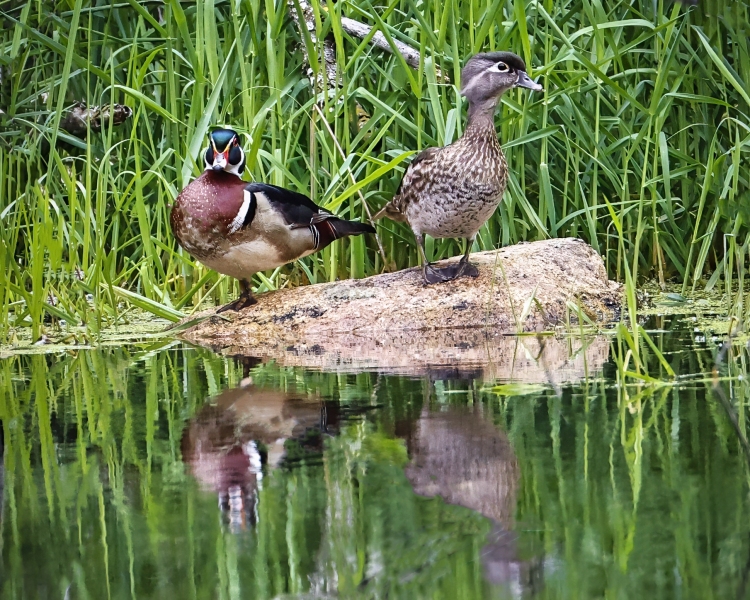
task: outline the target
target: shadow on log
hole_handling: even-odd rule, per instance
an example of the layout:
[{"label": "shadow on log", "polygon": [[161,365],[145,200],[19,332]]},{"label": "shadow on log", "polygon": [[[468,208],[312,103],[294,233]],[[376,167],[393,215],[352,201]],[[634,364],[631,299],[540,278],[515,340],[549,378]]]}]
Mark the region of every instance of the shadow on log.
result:
[{"label": "shadow on log", "polygon": [[[609,281],[600,256],[588,245],[577,239],[554,239],[504,248],[499,251],[472,254],[471,261],[479,267],[480,276],[429,286],[423,286],[420,269],[410,269],[361,279],[306,286],[259,295],[258,304],[224,318],[205,311],[204,320],[180,333],[181,338],[223,353],[273,359],[285,365],[339,371],[377,370],[383,372],[424,375],[441,368],[484,370],[485,377],[515,379],[521,371],[523,381],[548,381],[552,371],[562,384],[567,379],[566,369],[574,369],[576,378],[581,378],[586,359],[590,369],[602,364],[609,352],[606,339],[589,343],[548,338],[510,338],[506,334],[541,331],[570,323],[575,328],[578,313],[596,324],[617,318],[622,299],[621,285]],[[575,355],[585,345],[585,353]]]}]

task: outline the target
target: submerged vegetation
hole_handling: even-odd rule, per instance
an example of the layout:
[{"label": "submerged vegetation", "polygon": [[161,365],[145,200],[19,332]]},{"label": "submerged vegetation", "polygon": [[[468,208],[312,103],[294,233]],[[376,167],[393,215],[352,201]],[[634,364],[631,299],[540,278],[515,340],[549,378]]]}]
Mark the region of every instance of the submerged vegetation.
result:
[{"label": "submerged vegetation", "polygon": [[[245,0],[217,0],[105,3],[86,0],[0,2],[0,342],[8,341],[17,328],[29,328],[35,339],[52,324],[85,325],[95,335],[104,326],[121,322],[132,305],[173,321],[210,302],[225,302],[236,294],[235,283],[202,267],[177,248],[168,226],[168,208],[179,190],[203,168],[196,161],[210,124],[229,124],[244,135],[250,178],[297,189],[345,218],[365,219],[393,196],[411,152],[457,139],[464,119],[455,85],[465,57],[482,50],[509,49],[521,55],[546,90],[540,95],[507,94],[496,119],[512,173],[502,207],[479,234],[478,250],[551,236],[581,236],[604,255],[610,275],[632,285],[646,278],[682,283],[681,291],[722,281],[729,291],[740,279],[737,307],[741,312],[750,205],[750,3],[701,0],[697,7],[660,0],[615,1],[397,0],[377,5],[368,0],[331,3]],[[260,291],[294,284],[361,276],[417,264],[417,251],[406,226],[387,222],[378,226],[380,241],[357,239],[338,242],[323,252],[254,279]],[[115,102],[130,106],[133,115],[117,128],[107,124],[79,139],[59,129],[67,110],[76,101],[99,106]],[[390,44],[408,42],[422,54],[418,69],[341,29],[344,15],[374,26]],[[321,39],[335,39],[334,63],[341,86],[316,94],[303,57],[310,57],[313,80],[326,81]],[[460,253],[455,241],[430,241],[427,254],[434,258]],[[294,17],[309,8],[316,34],[300,36]]]}]

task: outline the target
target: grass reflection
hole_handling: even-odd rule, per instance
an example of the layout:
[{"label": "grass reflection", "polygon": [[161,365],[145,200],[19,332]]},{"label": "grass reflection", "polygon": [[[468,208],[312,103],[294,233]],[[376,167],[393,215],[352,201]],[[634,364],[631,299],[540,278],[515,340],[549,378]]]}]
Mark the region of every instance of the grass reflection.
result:
[{"label": "grass reflection", "polygon": [[[56,355],[15,356],[0,361],[0,412],[3,446],[0,595],[4,598],[268,598],[306,595],[369,598],[463,598],[536,596],[541,598],[646,597],[721,598],[746,596],[750,526],[747,520],[748,464],[736,432],[746,431],[748,349],[736,346],[727,353],[719,377],[735,421],[711,394],[715,350],[689,341],[681,334],[650,334],[652,345],[639,346],[637,372],[669,385],[623,375],[629,345],[615,338],[603,375],[555,386],[489,385],[482,379],[443,379],[312,372],[164,344],[81,351]],[[241,510],[247,519],[233,522],[230,488],[202,474],[200,460],[221,460],[253,439],[266,464]],[[493,560],[504,583],[496,588],[487,583],[487,560]],[[455,506],[413,493],[450,495],[439,486],[452,489]],[[272,408],[258,417],[261,397]],[[497,497],[487,496],[486,482],[495,484]]]},{"label": "grass reflection", "polygon": [[[191,349],[125,348],[114,350],[92,350],[58,356],[17,356],[2,361],[1,413],[4,437],[4,504],[2,526],[2,597],[7,598],[50,597],[90,598],[151,597],[207,598],[269,597],[306,592],[377,595],[379,590],[412,590],[449,598],[456,589],[466,598],[482,587],[481,573],[469,572],[465,581],[454,580],[455,567],[475,559],[476,541],[487,529],[482,518],[467,511],[415,497],[401,469],[407,458],[404,444],[383,432],[378,424],[357,415],[375,401],[375,375],[332,376],[266,365],[251,369],[256,385],[275,390],[293,390],[296,396],[310,399],[333,398],[347,406],[358,407],[330,440],[322,460],[301,458],[294,467],[270,470],[259,493],[257,524],[237,533],[223,518],[214,493],[203,491],[182,462],[181,441],[199,410],[222,389],[236,387],[248,373],[247,365]],[[420,382],[397,382],[412,392]]]}]

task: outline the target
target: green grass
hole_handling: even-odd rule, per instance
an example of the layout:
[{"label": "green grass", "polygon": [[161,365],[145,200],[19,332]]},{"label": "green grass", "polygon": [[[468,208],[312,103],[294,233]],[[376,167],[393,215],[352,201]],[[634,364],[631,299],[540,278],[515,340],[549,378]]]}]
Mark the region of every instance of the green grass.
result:
[{"label": "green grass", "polygon": [[[456,82],[465,57],[482,50],[509,49],[521,55],[546,89],[543,94],[507,93],[496,121],[513,174],[503,204],[478,237],[475,250],[554,236],[581,236],[604,255],[610,275],[633,286],[647,278],[681,282],[684,292],[699,285],[737,287],[747,258],[750,193],[750,3],[701,0],[697,9],[664,2],[449,0],[395,0],[381,5],[364,0],[313,5],[318,17],[318,37],[334,36],[343,88],[318,111],[315,94],[305,73],[299,39],[285,1],[233,0],[92,3],[88,0],[0,2],[0,297],[0,343],[27,327],[34,339],[63,320],[69,325],[84,323],[93,334],[118,322],[131,305],[170,320],[211,303],[225,302],[238,292],[235,281],[211,273],[177,247],[168,225],[169,206],[179,190],[201,171],[195,162],[210,124],[229,124],[243,134],[248,152],[248,177],[300,190],[347,218],[365,218],[392,197],[412,151],[450,142],[460,135],[465,117],[455,85],[437,82],[435,66]],[[387,221],[378,226],[384,255],[374,239],[346,240],[300,262],[254,278],[259,290],[365,275],[418,264],[417,252],[407,227]],[[66,108],[77,99],[94,105],[116,101],[132,107],[134,116],[119,128],[107,128],[69,150],[60,143],[73,141],[57,128]],[[425,68],[415,72],[398,59],[342,32],[339,20],[343,14],[382,28],[391,39],[409,42],[423,52]],[[433,259],[459,253],[458,241],[433,241],[427,247]],[[747,311],[741,288],[736,310]],[[53,146],[50,154],[43,153],[43,137]]]}]

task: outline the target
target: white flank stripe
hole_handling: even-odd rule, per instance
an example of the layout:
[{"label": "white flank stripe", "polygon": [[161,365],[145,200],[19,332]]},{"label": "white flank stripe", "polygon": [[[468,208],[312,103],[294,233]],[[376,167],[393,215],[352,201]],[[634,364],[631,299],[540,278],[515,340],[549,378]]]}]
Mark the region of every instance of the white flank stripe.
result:
[{"label": "white flank stripe", "polygon": [[229,232],[230,234],[234,233],[240,229],[243,224],[245,218],[249,209],[250,204],[252,200],[252,193],[246,190],[244,192],[244,199],[238,213],[234,219],[229,226]]},{"label": "white flank stripe", "polygon": [[244,445],[243,450],[249,460],[249,472],[257,474],[262,473],[262,463],[261,456],[258,449],[257,443],[254,441],[250,441]]}]

